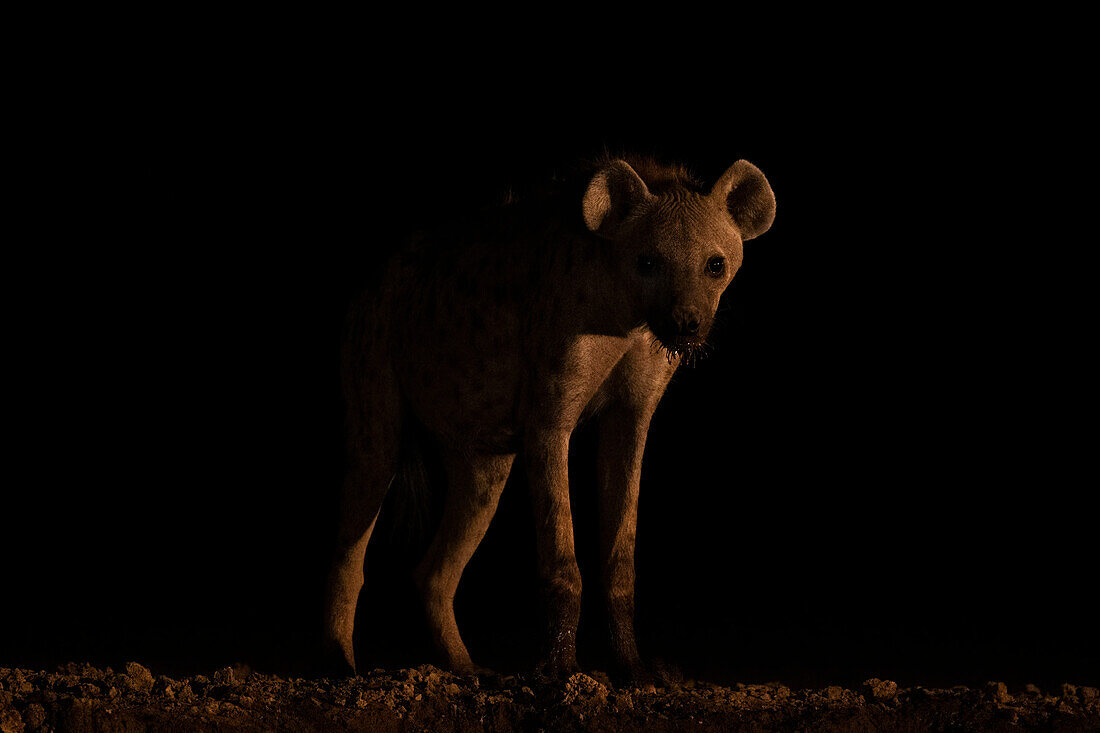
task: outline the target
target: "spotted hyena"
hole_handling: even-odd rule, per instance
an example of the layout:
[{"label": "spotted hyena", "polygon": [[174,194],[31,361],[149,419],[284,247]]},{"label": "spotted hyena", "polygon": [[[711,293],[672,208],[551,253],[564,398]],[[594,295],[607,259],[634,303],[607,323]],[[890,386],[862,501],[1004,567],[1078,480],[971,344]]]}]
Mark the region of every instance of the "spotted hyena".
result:
[{"label": "spotted hyena", "polygon": [[722,293],[742,263],[743,242],[763,234],[773,222],[776,201],[764,174],[749,162],[737,161],[708,189],[679,167],[643,160],[608,159],[588,169],[574,187],[564,183],[548,193],[473,215],[409,246],[391,258],[380,285],[361,296],[348,319],[343,375],[348,409],[349,469],[344,486],[337,554],[327,587],[325,634],[327,660],[346,673],[354,672],[353,627],[368,540],[397,467],[402,429],[414,421],[439,444],[448,482],[442,522],[415,575],[432,635],[446,663],[457,672],[478,672],[460,636],[452,605],[463,570],[487,530],[516,455],[522,453],[536,518],[538,564],[550,621],[542,671],[560,676],[576,670],[575,636],[580,608],[581,578],[575,556],[567,470],[570,434],[588,416],[598,420],[598,450],[601,580],[610,620],[612,652],[621,673],[638,681],[648,677],[636,647],[634,628],[634,552],[640,468],[650,419],[674,371],[702,349]]}]

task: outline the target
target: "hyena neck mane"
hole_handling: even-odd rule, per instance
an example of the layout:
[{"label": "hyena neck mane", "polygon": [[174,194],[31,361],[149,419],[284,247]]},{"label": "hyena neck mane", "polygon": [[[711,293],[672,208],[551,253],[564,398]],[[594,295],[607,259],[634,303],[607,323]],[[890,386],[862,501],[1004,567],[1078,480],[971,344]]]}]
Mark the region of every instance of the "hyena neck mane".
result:
[{"label": "hyena neck mane", "polygon": [[633,153],[613,154],[606,152],[598,156],[576,160],[563,170],[551,173],[538,180],[517,182],[508,186],[485,210],[492,210],[540,202],[552,202],[565,206],[564,214],[573,216],[575,225],[584,230],[584,223],[580,218],[579,203],[593,175],[615,160],[623,160],[633,168],[652,193],[659,195],[680,190],[703,194],[708,192],[704,182],[699,179],[684,164],[664,161],[652,155]]},{"label": "hyena neck mane", "polygon": [[[646,185],[650,192],[656,195],[680,192],[690,192],[700,194],[706,194],[708,190],[703,182],[697,178],[686,166],[678,163],[663,162],[655,157],[646,155],[628,154],[617,157],[630,165]],[[609,164],[615,157],[608,156],[593,161],[591,171],[597,170]]]}]

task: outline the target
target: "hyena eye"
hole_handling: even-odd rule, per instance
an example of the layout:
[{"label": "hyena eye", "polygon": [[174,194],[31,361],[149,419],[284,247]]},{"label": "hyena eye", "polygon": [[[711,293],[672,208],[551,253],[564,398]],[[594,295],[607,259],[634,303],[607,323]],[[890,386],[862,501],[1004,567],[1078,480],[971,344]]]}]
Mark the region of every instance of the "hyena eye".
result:
[{"label": "hyena eye", "polygon": [[648,256],[639,256],[637,262],[637,266],[639,273],[645,276],[651,275],[655,273],[657,268],[657,262],[656,258]]},{"label": "hyena eye", "polygon": [[721,275],[724,271],[725,263],[723,257],[715,256],[708,260],[706,268],[709,274],[716,277]]}]

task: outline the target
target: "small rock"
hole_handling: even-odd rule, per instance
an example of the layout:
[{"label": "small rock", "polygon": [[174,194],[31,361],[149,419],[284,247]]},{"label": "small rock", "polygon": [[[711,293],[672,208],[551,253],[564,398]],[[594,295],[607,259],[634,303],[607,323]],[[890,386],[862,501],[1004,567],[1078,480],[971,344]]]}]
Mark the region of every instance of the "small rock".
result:
[{"label": "small rock", "polygon": [[17,669],[13,673],[9,678],[8,685],[8,689],[12,692],[19,694],[28,694],[34,690],[33,686],[24,676],[21,670]]},{"label": "small rock", "polygon": [[878,678],[872,678],[862,682],[862,687],[863,697],[868,701],[886,701],[894,698],[897,693],[897,683],[889,680],[882,680]]},{"label": "small rock", "polygon": [[154,679],[150,671],[139,663],[134,662],[130,662],[125,665],[126,675],[131,681],[135,690],[142,692],[147,692],[151,690],[154,683]]},{"label": "small rock", "polygon": [[6,707],[0,710],[0,733],[21,733],[25,730],[23,721],[18,711],[13,708]]},{"label": "small rock", "polygon": [[844,694],[844,688],[837,686],[827,686],[823,692],[825,697],[830,700],[836,700],[842,698]]},{"label": "small rock", "polygon": [[47,719],[47,713],[43,706],[37,703],[32,703],[26,707],[22,715],[24,724],[29,731],[33,731],[38,729],[43,726]]},{"label": "small rock", "polygon": [[231,685],[235,683],[233,667],[225,667],[214,672],[213,677],[213,681],[218,684],[225,685]]},{"label": "small rock", "polygon": [[244,664],[239,663],[237,664],[220,669],[214,673],[214,681],[221,684],[232,685],[239,685],[244,683],[251,674],[251,668]]},{"label": "small rock", "polygon": [[161,674],[156,680],[152,688],[152,693],[157,696],[162,696],[170,699],[174,699],[176,695],[175,684],[171,679]]},{"label": "small rock", "polygon": [[213,684],[206,692],[206,696],[212,698],[220,700],[225,700],[231,698],[233,695],[233,687],[226,684]]},{"label": "small rock", "polygon": [[564,703],[569,704],[579,699],[592,698],[599,702],[607,701],[608,689],[586,674],[578,672],[572,675],[567,682],[565,688]]},{"label": "small rock", "polygon": [[1003,682],[991,681],[986,683],[986,695],[991,699],[999,703],[1005,703],[1010,701],[1011,697],[1008,692],[1007,687]]},{"label": "small rock", "polygon": [[633,700],[630,694],[625,692],[621,692],[616,694],[613,702],[616,707],[621,710],[634,710],[634,705]]},{"label": "small rock", "polygon": [[86,662],[70,662],[57,667],[59,674],[78,676],[86,676],[96,673],[96,669]]}]

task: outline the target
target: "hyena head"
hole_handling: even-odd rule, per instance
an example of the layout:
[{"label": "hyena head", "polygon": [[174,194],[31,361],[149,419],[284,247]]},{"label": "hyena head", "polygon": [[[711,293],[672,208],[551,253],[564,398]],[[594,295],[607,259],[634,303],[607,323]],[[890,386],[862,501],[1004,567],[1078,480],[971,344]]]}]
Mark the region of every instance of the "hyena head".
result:
[{"label": "hyena head", "polygon": [[583,215],[588,229],[613,242],[619,282],[625,284],[626,306],[647,324],[670,355],[682,354],[690,358],[703,344],[711,328],[720,297],[742,263],[743,242],[763,234],[771,226],[775,212],[775,197],[761,170],[743,160],[734,163],[708,192],[674,170],[643,168],[650,185],[626,161],[614,159],[592,176],[583,199]]}]

